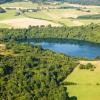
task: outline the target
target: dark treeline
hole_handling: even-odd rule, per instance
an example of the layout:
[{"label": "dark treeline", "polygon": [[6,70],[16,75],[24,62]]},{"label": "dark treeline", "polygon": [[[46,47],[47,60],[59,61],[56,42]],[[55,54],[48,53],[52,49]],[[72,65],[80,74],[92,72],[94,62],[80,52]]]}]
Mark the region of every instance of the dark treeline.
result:
[{"label": "dark treeline", "polygon": [[74,3],[86,5],[99,5],[100,7],[100,0],[64,0],[70,3]]},{"label": "dark treeline", "polygon": [[[39,3],[44,3],[50,1],[48,2],[56,1],[65,2],[74,3],[86,5],[100,5],[100,0],[26,0],[26,1],[38,2]],[[25,0],[24,0],[0,0],[0,3],[11,2],[17,2],[20,1],[18,2],[25,1]]]},{"label": "dark treeline", "polygon": [[78,19],[100,19],[100,14],[95,14],[91,15],[87,15],[79,16]]},{"label": "dark treeline", "polygon": [[54,40],[55,38],[63,40],[66,39],[80,40],[89,42],[100,43],[100,25],[97,25],[92,24],[85,26],[69,27],[51,27],[50,25],[46,27],[42,26],[40,27],[36,26],[38,27],[31,27],[31,26],[27,29],[0,29],[0,41],[19,40],[17,41],[22,40],[26,40],[36,38],[40,38],[44,39],[47,38],[51,40]]},{"label": "dark treeline", "polygon": [[67,89],[61,84],[66,77],[70,74],[77,65],[77,60],[73,58],[56,53],[49,50],[44,50],[39,46],[34,46],[26,44],[7,43],[6,44],[6,52],[7,50],[13,52],[9,55],[0,55],[0,100],[69,100]]}]

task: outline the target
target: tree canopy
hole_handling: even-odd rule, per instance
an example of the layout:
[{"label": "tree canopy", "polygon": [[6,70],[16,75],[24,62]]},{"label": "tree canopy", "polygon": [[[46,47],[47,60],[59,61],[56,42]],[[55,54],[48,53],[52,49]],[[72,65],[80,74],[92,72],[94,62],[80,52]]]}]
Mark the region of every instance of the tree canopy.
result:
[{"label": "tree canopy", "polygon": [[17,44],[13,42],[14,43],[7,43],[6,46],[6,50],[13,52],[10,54],[12,55],[0,55],[0,100],[69,100],[68,94],[67,92],[67,88],[66,88],[62,85],[61,84],[64,79],[70,74],[77,65],[77,60],[73,58],[66,56],[62,55],[64,54],[59,54],[48,50],[44,50],[39,46],[34,46],[26,44]]}]

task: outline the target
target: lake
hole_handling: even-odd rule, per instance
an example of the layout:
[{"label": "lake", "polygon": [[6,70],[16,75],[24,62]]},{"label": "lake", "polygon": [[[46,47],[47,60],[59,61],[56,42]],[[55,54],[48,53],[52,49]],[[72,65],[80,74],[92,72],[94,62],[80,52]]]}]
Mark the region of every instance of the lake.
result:
[{"label": "lake", "polygon": [[71,40],[70,41],[68,40],[64,41],[60,41],[48,40],[44,41],[46,40],[40,40],[36,41],[33,40],[29,42],[34,45],[41,45],[44,49],[48,49],[52,50],[56,52],[63,53],[70,56],[76,56],[90,58],[94,58],[98,56],[100,56],[100,45],[95,44],[91,43],[78,41],[74,40],[75,41]]}]

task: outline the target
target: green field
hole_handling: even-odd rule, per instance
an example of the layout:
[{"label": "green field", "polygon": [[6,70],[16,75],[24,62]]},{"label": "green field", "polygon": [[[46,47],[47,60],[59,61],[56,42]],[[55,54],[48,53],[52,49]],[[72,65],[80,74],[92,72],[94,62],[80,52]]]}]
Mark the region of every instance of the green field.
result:
[{"label": "green field", "polygon": [[77,100],[100,100],[100,85],[97,84],[100,84],[100,62],[96,64],[95,65],[96,69],[94,71],[86,70],[87,69],[83,70],[79,69],[79,67],[78,67],[72,72],[73,73],[69,75],[67,79],[66,78],[64,82],[73,82],[78,84],[76,85],[71,85],[66,87],[68,87],[68,91],[70,96],[76,96],[77,98]]},{"label": "green field", "polygon": [[9,11],[8,11],[5,13],[0,14],[0,20],[12,19],[17,18],[23,18],[25,16],[22,15],[16,16],[16,12],[13,10]]},{"label": "green field", "polygon": [[[69,96],[74,96],[78,98],[75,100],[100,100],[100,86],[94,86],[96,85],[92,86],[91,85],[89,86],[83,86],[77,85],[79,86],[67,86],[69,94]],[[81,78],[81,77],[80,76],[80,78]],[[73,100],[74,100],[74,99],[73,98]]]}]

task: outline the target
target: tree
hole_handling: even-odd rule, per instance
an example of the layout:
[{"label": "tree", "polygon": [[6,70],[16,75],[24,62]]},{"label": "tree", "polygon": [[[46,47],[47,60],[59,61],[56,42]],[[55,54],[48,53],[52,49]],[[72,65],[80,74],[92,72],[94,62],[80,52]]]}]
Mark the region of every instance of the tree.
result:
[{"label": "tree", "polygon": [[4,70],[1,66],[0,68],[0,75],[3,75],[4,74]]}]

